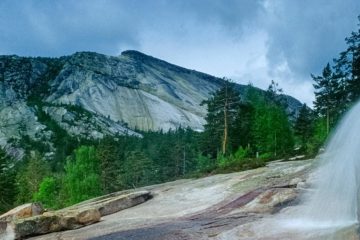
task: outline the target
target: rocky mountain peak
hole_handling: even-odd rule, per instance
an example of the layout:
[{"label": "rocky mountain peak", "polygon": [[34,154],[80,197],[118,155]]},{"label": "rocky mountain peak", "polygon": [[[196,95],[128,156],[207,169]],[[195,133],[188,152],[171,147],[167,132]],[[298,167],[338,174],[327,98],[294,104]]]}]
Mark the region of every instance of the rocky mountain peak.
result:
[{"label": "rocky mountain peak", "polygon": [[[64,130],[69,136],[93,139],[100,138],[106,135],[127,134],[139,135],[133,129],[145,131],[167,130],[182,127],[188,127],[201,131],[205,122],[206,108],[200,104],[222,85],[223,80],[209,75],[177,66],[134,50],[123,51],[120,56],[109,56],[93,52],[78,52],[71,55],[58,58],[33,58],[14,56],[0,56],[0,146],[11,144],[17,147],[24,137],[33,141],[48,141],[50,151],[52,147],[51,142],[57,131]],[[294,109],[299,108],[301,104],[295,100],[292,105]],[[247,86],[238,85],[241,93]]]}]

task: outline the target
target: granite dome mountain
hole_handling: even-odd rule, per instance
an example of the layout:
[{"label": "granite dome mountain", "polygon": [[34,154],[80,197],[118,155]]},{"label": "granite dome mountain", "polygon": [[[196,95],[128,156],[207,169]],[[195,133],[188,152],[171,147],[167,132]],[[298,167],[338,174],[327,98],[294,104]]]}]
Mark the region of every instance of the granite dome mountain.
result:
[{"label": "granite dome mountain", "polygon": [[[206,107],[200,104],[222,85],[223,80],[210,75],[177,66],[136,51],[125,51],[119,56],[109,56],[92,52],[79,52],[69,56],[54,58],[7,56],[0,56],[0,145],[5,147],[14,154],[22,154],[21,143],[24,139],[34,142],[46,142],[51,148],[55,133],[54,127],[72,136],[88,139],[96,139],[108,135],[124,134],[139,135],[138,130],[144,131],[155,130],[167,130],[179,127],[187,127],[201,131],[205,123]],[[296,112],[302,106],[299,101],[287,95],[288,111]],[[239,90],[243,95],[248,86],[238,85]]]}]

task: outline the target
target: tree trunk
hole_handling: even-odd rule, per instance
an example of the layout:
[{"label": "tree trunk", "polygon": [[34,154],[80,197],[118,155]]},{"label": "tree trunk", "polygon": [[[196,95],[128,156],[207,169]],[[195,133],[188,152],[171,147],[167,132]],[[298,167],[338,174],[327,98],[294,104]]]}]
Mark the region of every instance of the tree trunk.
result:
[{"label": "tree trunk", "polygon": [[327,130],[327,135],[329,135],[330,123],[329,108],[327,108],[327,125],[326,128],[327,126],[326,132]]},{"label": "tree trunk", "polygon": [[224,133],[222,147],[222,154],[225,155],[227,147],[228,135],[228,121],[227,110],[228,100],[227,91],[227,87],[226,85],[225,94],[224,112]]}]

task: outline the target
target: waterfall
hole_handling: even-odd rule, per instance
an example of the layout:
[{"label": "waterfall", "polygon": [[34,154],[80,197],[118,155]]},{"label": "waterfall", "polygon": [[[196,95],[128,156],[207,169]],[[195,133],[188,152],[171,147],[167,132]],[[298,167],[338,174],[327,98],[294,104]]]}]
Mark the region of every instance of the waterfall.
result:
[{"label": "waterfall", "polygon": [[333,226],[348,225],[358,223],[358,215],[360,175],[360,103],[357,103],[344,117],[326,145],[325,152],[319,156],[320,160],[319,165],[314,174],[315,178],[314,183],[314,190],[309,192],[305,201],[303,211],[301,211],[303,222],[320,226]]}]

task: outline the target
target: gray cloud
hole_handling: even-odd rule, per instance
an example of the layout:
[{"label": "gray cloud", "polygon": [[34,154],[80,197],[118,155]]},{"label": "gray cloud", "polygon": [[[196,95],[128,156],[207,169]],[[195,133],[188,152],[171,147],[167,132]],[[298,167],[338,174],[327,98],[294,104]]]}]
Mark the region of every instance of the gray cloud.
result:
[{"label": "gray cloud", "polygon": [[129,21],[134,15],[131,11],[131,5],[126,5],[122,6],[114,1],[104,5],[105,1],[82,1],[22,1],[12,2],[8,1],[2,2],[0,6],[4,13],[0,19],[1,32],[7,33],[0,36],[1,52],[8,53],[13,53],[21,55],[28,55],[57,56],[72,53],[76,51],[89,50],[111,54],[115,52],[117,47],[122,44],[136,48],[139,44],[137,37],[138,25],[138,21]]},{"label": "gray cloud", "polygon": [[350,34],[350,32],[356,29],[357,17],[360,13],[360,2],[351,0],[335,1],[337,0],[319,0],[315,1],[309,0],[301,1],[269,1],[269,6],[264,16],[265,21],[265,27],[269,34],[269,50],[267,56],[270,61],[272,66],[278,64],[283,61],[287,61],[291,70],[298,75],[307,76],[311,73],[316,73],[320,71],[319,67],[323,66],[337,56],[340,51],[344,50],[345,46],[344,38]]},{"label": "gray cloud", "polygon": [[25,1],[4,0],[0,2],[0,54],[15,54],[29,56],[57,56],[70,54],[77,51],[94,51],[115,56],[125,49],[136,49],[182,66],[206,72],[220,77],[224,76],[231,77],[242,83],[251,82],[260,87],[266,88],[271,79],[278,81],[287,92],[310,104],[313,98],[310,73],[319,73],[324,65],[345,48],[344,38],[356,29],[357,17],[360,12],[360,2],[356,0],[319,0],[315,1],[307,0],[290,1],[284,0],[229,0],[225,1],[213,0],[144,0],[140,1],[124,0],[99,0]]}]

